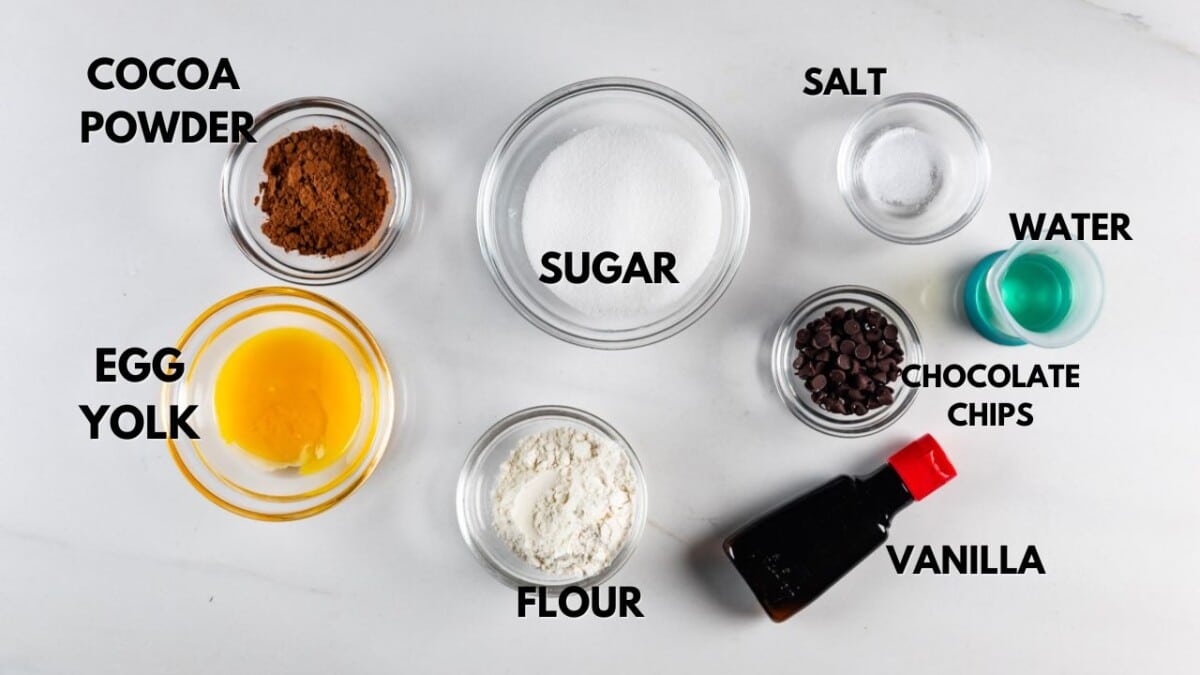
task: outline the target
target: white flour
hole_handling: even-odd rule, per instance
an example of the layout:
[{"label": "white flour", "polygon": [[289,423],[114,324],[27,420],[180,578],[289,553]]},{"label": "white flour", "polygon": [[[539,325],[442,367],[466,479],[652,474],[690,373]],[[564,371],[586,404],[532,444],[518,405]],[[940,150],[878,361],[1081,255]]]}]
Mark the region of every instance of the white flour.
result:
[{"label": "white flour", "polygon": [[625,541],[632,523],[636,485],[632,467],[623,449],[611,441],[584,430],[568,427],[561,427],[525,437],[502,466],[493,498],[493,520],[496,531],[519,558],[548,573],[565,576],[590,576],[602,570],[610,563]]}]

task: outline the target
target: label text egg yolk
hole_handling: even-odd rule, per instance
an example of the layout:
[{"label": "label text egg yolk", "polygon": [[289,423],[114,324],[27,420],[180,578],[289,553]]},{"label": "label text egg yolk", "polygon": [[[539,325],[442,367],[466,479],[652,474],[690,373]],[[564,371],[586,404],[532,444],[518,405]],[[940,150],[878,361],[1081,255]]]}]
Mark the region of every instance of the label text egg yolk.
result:
[{"label": "label text egg yolk", "polygon": [[238,446],[275,468],[298,467],[302,473],[313,473],[328,467],[345,453],[357,429],[361,412],[361,395],[355,368],[343,350],[332,341],[310,330],[299,328],[274,328],[250,337],[237,347],[222,365],[216,381],[214,400],[217,422],[223,440]]}]

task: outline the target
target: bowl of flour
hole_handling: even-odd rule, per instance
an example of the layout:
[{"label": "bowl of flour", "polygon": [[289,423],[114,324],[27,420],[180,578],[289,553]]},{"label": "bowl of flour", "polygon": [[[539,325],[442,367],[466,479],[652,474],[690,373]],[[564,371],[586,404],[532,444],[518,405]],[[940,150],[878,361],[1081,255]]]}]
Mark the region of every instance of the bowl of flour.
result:
[{"label": "bowl of flour", "polygon": [[677,92],[642,79],[606,78],[571,84],[539,100],[515,121],[500,140],[484,172],[478,200],[477,223],[482,254],[500,291],[523,316],[546,332],[574,344],[609,349],[637,347],[664,339],[691,325],[716,303],[735,275],[745,249],[749,225],[749,198],[744,173],[728,138],[704,111]]},{"label": "bowl of flour", "polygon": [[474,445],[460,474],[457,496],[459,526],[467,545],[486,569],[509,586],[542,586],[555,593],[569,586],[600,585],[618,571],[631,556],[645,524],[647,512],[646,484],[641,466],[629,443],[606,422],[582,410],[558,406],[543,406],[519,411],[495,423]]}]

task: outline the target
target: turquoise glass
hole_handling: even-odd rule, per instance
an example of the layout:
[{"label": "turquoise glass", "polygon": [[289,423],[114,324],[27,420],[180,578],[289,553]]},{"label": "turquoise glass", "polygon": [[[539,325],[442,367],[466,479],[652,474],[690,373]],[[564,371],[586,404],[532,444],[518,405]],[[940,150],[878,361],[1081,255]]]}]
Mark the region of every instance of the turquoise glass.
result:
[{"label": "turquoise glass", "polygon": [[1104,296],[1104,278],[1098,261],[1090,247],[1081,242],[1049,242],[1023,241],[1006,251],[993,252],[978,262],[968,276],[964,289],[964,308],[971,325],[985,338],[1002,345],[1033,344],[1046,347],[1061,347],[1075,342],[1090,330],[1098,317]]}]

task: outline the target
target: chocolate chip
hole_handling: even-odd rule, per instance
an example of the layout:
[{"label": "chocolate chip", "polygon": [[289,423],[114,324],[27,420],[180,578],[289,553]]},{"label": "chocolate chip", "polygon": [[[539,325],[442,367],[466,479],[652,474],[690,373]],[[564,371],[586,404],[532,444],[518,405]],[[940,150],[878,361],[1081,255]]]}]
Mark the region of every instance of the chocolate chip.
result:
[{"label": "chocolate chip", "polygon": [[861,416],[891,404],[895,401],[895,392],[890,385],[899,378],[904,353],[899,341],[899,331],[896,325],[875,309],[834,307],[808,322],[806,326],[797,331],[795,343],[797,353],[792,365],[797,376],[803,380],[813,402],[821,408],[833,414]]}]

